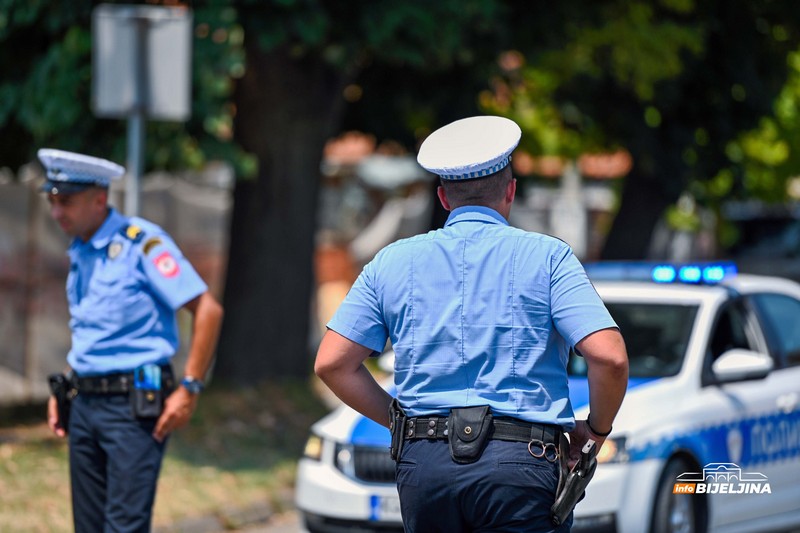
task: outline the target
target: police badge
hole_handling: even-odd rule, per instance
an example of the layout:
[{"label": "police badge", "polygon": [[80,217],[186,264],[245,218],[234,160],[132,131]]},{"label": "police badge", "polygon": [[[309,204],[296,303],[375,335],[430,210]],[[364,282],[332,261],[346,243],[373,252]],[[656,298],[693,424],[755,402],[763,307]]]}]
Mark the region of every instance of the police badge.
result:
[{"label": "police badge", "polygon": [[119,255],[123,248],[122,243],[118,242],[111,242],[108,248],[108,258],[112,260],[116,258]]}]

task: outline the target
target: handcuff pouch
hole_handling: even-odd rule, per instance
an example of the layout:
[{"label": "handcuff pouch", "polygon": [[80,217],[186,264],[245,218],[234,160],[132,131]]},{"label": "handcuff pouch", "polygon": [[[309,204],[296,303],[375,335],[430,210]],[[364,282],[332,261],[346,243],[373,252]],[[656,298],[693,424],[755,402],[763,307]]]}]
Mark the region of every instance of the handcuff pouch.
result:
[{"label": "handcuff pouch", "polygon": [[448,420],[448,440],[452,459],[456,462],[462,464],[467,464],[475,462],[480,458],[493,430],[493,418],[488,405],[458,408],[452,408]]}]

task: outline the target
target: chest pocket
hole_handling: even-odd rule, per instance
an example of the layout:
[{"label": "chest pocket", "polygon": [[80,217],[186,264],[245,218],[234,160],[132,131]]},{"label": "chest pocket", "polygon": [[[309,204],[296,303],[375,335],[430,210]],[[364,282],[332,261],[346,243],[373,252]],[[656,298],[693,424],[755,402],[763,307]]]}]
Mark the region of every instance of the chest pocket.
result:
[{"label": "chest pocket", "polygon": [[118,323],[135,314],[141,310],[143,297],[141,285],[135,274],[135,270],[130,258],[121,256],[111,259],[106,257],[98,260],[90,281],[87,296],[82,303],[92,306],[86,311],[95,317],[97,322],[111,321]]}]

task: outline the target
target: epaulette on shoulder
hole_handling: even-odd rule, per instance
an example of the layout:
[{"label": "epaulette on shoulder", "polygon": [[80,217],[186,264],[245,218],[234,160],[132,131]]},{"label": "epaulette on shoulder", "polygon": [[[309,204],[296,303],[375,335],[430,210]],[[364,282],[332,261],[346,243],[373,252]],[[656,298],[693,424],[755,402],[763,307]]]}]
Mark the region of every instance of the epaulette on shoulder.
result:
[{"label": "epaulette on shoulder", "polygon": [[145,235],[144,231],[138,226],[132,224],[126,226],[122,228],[121,233],[128,239],[135,243],[137,243],[142,240]]}]

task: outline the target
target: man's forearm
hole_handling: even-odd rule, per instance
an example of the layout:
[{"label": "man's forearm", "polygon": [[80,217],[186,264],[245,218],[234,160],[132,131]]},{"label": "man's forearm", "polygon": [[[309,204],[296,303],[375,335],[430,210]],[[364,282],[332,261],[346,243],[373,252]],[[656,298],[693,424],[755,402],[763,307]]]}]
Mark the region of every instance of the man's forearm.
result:
[{"label": "man's forearm", "polygon": [[194,314],[193,331],[184,374],[200,379],[204,379],[212,360],[217,344],[223,316],[222,306],[207,292],[186,306]]},{"label": "man's forearm", "polygon": [[627,367],[612,366],[589,368],[588,379],[590,394],[590,421],[592,430],[604,433],[610,431],[614,419],[622,403],[627,387]]},{"label": "man's forearm", "polygon": [[365,416],[384,426],[389,428],[389,408],[392,398],[375,380],[369,371],[363,364],[354,372],[336,372],[319,376],[337,397],[346,404]]},{"label": "man's forearm", "polygon": [[384,426],[389,427],[389,417],[388,410],[392,398],[375,380],[362,362],[372,353],[371,349],[354,342],[332,330],[328,330],[321,341],[314,368],[316,374],[331,390],[336,396],[346,404],[367,417]]},{"label": "man's forearm", "polygon": [[628,372],[628,360],[624,341],[618,330],[612,328],[598,331],[588,336],[579,343],[577,347],[586,360],[588,368],[587,376],[590,394],[590,410],[591,428],[593,432],[607,433],[611,428],[615,417],[620,407],[627,388]]}]

